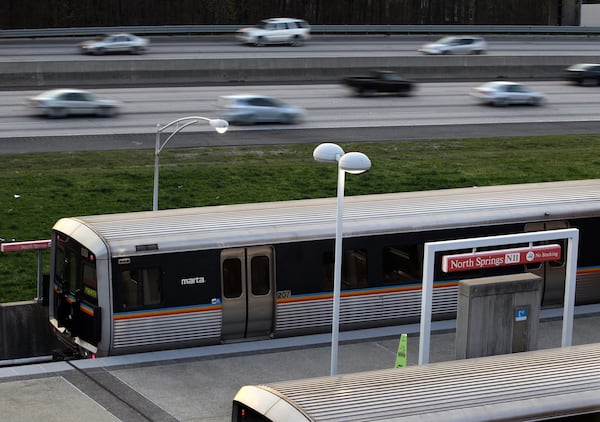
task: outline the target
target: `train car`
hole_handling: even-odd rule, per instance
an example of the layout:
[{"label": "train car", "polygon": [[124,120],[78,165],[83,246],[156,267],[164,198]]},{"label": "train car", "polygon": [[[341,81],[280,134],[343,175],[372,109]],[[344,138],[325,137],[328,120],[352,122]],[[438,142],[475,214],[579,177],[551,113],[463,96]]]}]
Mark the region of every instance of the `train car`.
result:
[{"label": "train car", "polygon": [[232,422],[274,422],[367,421],[482,421],[538,421],[543,420],[600,421],[600,343],[579,346],[435,363],[426,365],[392,369],[387,369],[242,387],[233,399]]},{"label": "train car", "polygon": [[[60,340],[72,351],[82,356],[101,356],[188,347],[250,339],[299,335],[331,330],[336,198],[302,200],[62,218],[53,226],[49,311],[51,323]],[[580,304],[600,301],[600,251],[595,242],[600,236],[600,180],[586,180],[345,197],[340,330],[416,322],[420,316],[423,246],[425,242],[564,228],[579,228],[580,234],[576,301]],[[507,267],[448,274],[441,272],[441,255],[437,259],[432,309],[435,320],[455,316],[458,279],[528,271],[544,277],[543,305],[560,306],[564,297],[565,259],[523,267]]]}]

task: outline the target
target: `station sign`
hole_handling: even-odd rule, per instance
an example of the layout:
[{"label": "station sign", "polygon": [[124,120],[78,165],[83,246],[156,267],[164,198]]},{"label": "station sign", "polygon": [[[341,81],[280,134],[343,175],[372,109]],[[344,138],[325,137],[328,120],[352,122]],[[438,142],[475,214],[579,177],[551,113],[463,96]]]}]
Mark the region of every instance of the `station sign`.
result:
[{"label": "station sign", "polygon": [[536,263],[540,262],[560,260],[561,256],[561,246],[557,244],[550,244],[535,246],[500,250],[469,253],[443,256],[442,261],[442,271],[447,273],[452,272],[475,270],[489,268]]},{"label": "station sign", "polygon": [[10,252],[25,251],[36,250],[49,249],[51,246],[51,240],[38,240],[34,241],[10,242],[0,244],[0,252]]}]

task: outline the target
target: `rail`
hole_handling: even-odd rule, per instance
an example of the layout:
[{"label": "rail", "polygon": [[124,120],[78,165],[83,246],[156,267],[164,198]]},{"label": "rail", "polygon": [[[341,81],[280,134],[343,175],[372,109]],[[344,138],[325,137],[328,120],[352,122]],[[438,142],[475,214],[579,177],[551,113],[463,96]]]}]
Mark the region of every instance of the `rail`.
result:
[{"label": "rail", "polygon": [[[521,34],[586,35],[591,36],[600,35],[600,26],[560,26],[486,25],[311,25],[311,31],[316,34],[460,34]],[[140,35],[194,35],[225,34],[234,32],[245,25],[171,25],[167,26],[129,26],[95,27],[21,29],[12,29],[0,30],[0,38],[43,38],[93,36],[121,32],[134,33]]]}]

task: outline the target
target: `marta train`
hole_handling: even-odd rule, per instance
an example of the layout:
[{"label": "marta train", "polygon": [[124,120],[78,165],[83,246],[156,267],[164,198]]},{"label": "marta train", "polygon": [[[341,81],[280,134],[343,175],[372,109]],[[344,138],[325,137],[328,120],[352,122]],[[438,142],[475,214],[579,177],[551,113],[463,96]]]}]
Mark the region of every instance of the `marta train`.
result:
[{"label": "marta train", "polygon": [[[53,226],[49,302],[49,320],[59,339],[76,355],[92,357],[179,348],[263,338],[310,334],[331,331],[336,214],[336,198],[326,198],[63,218]],[[600,179],[354,196],[344,198],[340,330],[345,330],[416,322],[420,316],[423,247],[426,242],[566,228],[579,228],[576,304],[600,302]],[[563,299],[566,262],[564,247],[561,258],[554,261],[449,274],[442,271],[442,256],[436,256],[432,310],[434,319],[452,318],[456,314],[458,281],[465,278],[528,271],[544,278],[543,306],[561,306]]]}]

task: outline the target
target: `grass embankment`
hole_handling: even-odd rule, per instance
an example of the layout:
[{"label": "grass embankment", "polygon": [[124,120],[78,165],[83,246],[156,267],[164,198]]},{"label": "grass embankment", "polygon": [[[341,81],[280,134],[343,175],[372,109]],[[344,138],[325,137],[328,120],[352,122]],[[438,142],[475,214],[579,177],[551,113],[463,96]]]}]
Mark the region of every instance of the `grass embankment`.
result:
[{"label": "grass embankment", "polygon": [[[340,143],[346,151],[360,151],[368,155],[372,162],[372,170],[359,176],[348,175],[346,182],[346,195],[350,195],[546,181],[600,178],[600,136],[573,136],[526,137],[423,141]],[[139,151],[83,152],[3,155],[0,175],[0,237],[6,241],[48,239],[52,226],[59,217],[147,210],[152,208],[153,150]],[[172,208],[335,196],[337,172],[334,167],[317,163],[312,159],[312,151],[316,145],[302,145],[253,147],[230,147],[164,150],[161,156],[159,203],[161,209]],[[36,294],[37,253],[33,252],[0,253],[0,302],[33,299]],[[44,252],[45,273],[49,266],[49,252]]]}]

